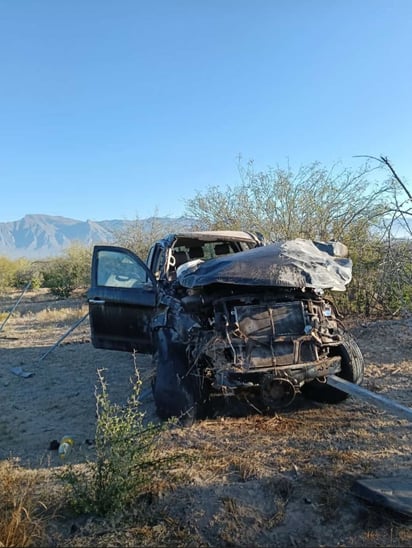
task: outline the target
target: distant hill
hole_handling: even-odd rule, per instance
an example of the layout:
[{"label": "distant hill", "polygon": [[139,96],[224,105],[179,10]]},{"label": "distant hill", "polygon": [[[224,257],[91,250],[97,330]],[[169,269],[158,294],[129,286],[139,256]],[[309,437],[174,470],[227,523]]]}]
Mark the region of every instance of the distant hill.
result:
[{"label": "distant hill", "polygon": [[[38,259],[51,257],[61,254],[64,249],[75,243],[86,245],[113,243],[115,233],[123,230],[130,226],[135,225],[137,221],[119,220],[91,221],[92,220],[82,221],[63,217],[38,214],[32,214],[17,221],[0,223],[0,255],[13,259],[24,257],[30,259]],[[177,226],[182,225],[188,220],[164,218],[164,224],[169,226],[172,221]],[[144,227],[150,224],[150,219],[139,220]],[[156,219],[157,222],[162,222],[162,219]]]},{"label": "distant hill", "polygon": [[[63,217],[38,214],[27,215],[22,219],[11,222],[0,222],[0,255],[13,259],[24,257],[28,259],[42,259],[60,255],[66,248],[75,243],[79,243],[87,246],[95,244],[113,243],[117,233],[141,223],[143,230],[149,231],[154,218],[149,218],[136,221],[124,220],[82,221]],[[172,219],[167,217],[163,218],[156,218],[156,224],[163,223],[165,227],[165,234],[170,231],[170,225],[175,231],[187,229],[191,224],[190,219],[183,217]],[[394,236],[398,238],[410,238],[411,231],[406,232],[400,223],[395,223],[393,230]]]}]

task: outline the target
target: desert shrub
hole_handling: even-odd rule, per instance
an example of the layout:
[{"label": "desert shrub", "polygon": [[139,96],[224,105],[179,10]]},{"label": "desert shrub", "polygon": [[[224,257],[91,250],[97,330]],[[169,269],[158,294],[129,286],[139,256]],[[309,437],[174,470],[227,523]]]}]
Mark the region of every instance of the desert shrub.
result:
[{"label": "desert shrub", "polygon": [[72,272],[72,267],[69,260],[63,258],[59,258],[51,261],[48,268],[44,273],[44,286],[50,289],[52,294],[62,298],[68,298],[77,286],[77,282],[75,272]]},{"label": "desert shrub", "polygon": [[29,283],[32,290],[37,290],[41,288],[43,283],[43,274],[37,262],[32,262],[26,259],[18,259],[15,264],[15,272],[14,277],[13,284],[15,288],[21,288],[26,287]]},{"label": "desert shrub", "polygon": [[44,268],[43,273],[44,280],[43,285],[48,288],[55,295],[62,298],[68,298],[76,288],[86,287],[89,283],[90,275],[91,251],[87,248],[77,245],[73,245],[65,251],[63,256],[50,260]]},{"label": "desert shrub", "polygon": [[13,260],[4,257],[0,257],[0,286],[3,290],[12,289],[20,289],[25,287],[30,284],[31,289],[36,290],[42,287],[43,279],[42,269],[37,262],[32,262],[24,258]]},{"label": "desert shrub", "polygon": [[403,310],[412,310],[412,241],[393,241],[385,243],[381,250],[380,260],[377,266],[376,279],[376,285],[372,303],[375,309],[382,311],[383,314],[390,314],[394,315]]},{"label": "desert shrub", "polygon": [[356,246],[351,251],[351,257],[353,261],[353,278],[345,293],[335,293],[333,297],[340,310],[344,315],[353,314],[359,314],[369,316],[382,316],[395,315],[402,311],[412,310],[412,243],[407,241],[394,241],[389,245],[387,241],[370,238],[369,240],[365,240],[363,246]]},{"label": "desert shrub", "polygon": [[9,460],[0,462],[0,547],[23,547],[36,545],[42,546],[45,539],[46,524],[45,513],[46,507],[38,498],[36,494],[38,480],[35,473],[29,474],[24,470],[20,469],[16,462]]},{"label": "desert shrub", "polygon": [[141,383],[136,367],[136,378],[131,380],[132,393],[126,404],[122,406],[110,402],[107,385],[102,370],[98,370],[98,387],[96,387],[96,401],[97,419],[95,439],[95,460],[88,463],[85,468],[79,469],[70,466],[61,476],[63,480],[69,487],[69,502],[77,513],[90,512],[101,516],[124,511],[136,497],[149,487],[155,470],[164,463],[156,451],[156,444],[159,434],[167,425],[144,424],[144,413],[140,409],[139,398]]},{"label": "desert shrub", "polygon": [[16,266],[16,262],[9,259],[5,257],[0,257],[0,288],[3,290],[12,288],[14,285],[15,276],[17,267]]}]

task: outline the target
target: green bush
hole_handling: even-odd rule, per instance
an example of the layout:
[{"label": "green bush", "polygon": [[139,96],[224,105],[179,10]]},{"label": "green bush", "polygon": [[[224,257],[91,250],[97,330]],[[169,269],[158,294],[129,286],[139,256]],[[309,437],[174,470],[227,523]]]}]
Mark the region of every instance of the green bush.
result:
[{"label": "green bush", "polygon": [[110,402],[107,386],[102,370],[97,370],[99,386],[96,390],[97,419],[95,443],[96,456],[94,462],[89,462],[87,468],[81,470],[71,467],[60,476],[70,487],[69,499],[74,510],[79,513],[89,512],[102,516],[125,510],[151,483],[151,478],[162,462],[156,451],[156,442],[161,431],[169,425],[144,424],[144,414],[140,409],[139,398],[141,383],[136,367],[136,378],[131,380],[132,393],[124,407]]},{"label": "green bush", "polygon": [[412,243],[405,241],[397,241],[390,243],[370,238],[364,241],[363,246],[356,246],[351,251],[351,257],[353,261],[353,278],[345,293],[334,293],[334,301],[344,315],[353,314],[359,314],[369,316],[393,316],[402,311],[412,310]]},{"label": "green bush", "polygon": [[37,262],[31,262],[26,259],[18,259],[15,264],[15,271],[14,280],[13,284],[15,288],[21,288],[25,287],[30,283],[31,290],[37,290],[41,288],[43,284],[43,274]]},{"label": "green bush", "polygon": [[16,266],[16,262],[9,259],[5,257],[0,257],[0,287],[2,291],[8,289],[12,288],[14,285],[15,276],[17,267]]},{"label": "green bush", "polygon": [[48,288],[55,295],[62,298],[66,298],[70,296],[74,290],[82,287],[86,287],[89,283],[90,277],[91,251],[79,245],[74,245],[67,249],[62,257],[58,257],[49,261],[43,272],[43,276],[44,280],[43,285]]}]

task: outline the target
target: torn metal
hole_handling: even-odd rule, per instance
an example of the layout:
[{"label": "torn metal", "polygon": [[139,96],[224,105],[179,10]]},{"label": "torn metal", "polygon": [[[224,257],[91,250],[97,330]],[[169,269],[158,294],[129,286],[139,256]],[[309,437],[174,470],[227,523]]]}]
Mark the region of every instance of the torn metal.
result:
[{"label": "torn metal", "polygon": [[[324,297],[324,290],[344,291],[351,279],[352,265],[346,246],[338,242],[318,242],[301,239],[269,244],[246,232],[212,231],[169,235],[153,244],[145,263],[130,251],[119,247],[95,246],[92,264],[92,287],[88,290],[93,344],[97,347],[152,352],[156,375],[152,389],[160,418],[185,415],[191,421],[210,413],[216,399],[236,398],[263,412],[272,411],[288,404],[300,393],[316,401],[335,403],[347,398],[346,393],[327,384],[326,378],[337,375],[356,385],[362,381],[364,368],[363,357],[356,343],[338,320],[334,304]],[[113,269],[117,277],[117,283],[110,282]]]},{"label": "torn metal", "polygon": [[347,256],[346,246],[337,242],[329,243],[314,242],[310,240],[297,239],[279,243],[275,243],[208,261],[194,263],[192,267],[183,271],[179,277],[179,283],[186,288],[193,288],[217,283],[224,284],[303,288],[328,289],[339,291],[344,291],[352,276],[352,262]]}]

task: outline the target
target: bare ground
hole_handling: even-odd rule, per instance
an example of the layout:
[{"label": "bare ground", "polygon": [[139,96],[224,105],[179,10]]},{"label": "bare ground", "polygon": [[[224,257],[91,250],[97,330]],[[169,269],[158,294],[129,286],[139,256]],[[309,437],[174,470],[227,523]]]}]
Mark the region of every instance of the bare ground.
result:
[{"label": "bare ground", "polygon": [[[409,519],[359,500],[350,490],[356,478],[407,475],[411,478],[411,423],[351,397],[337,406],[320,405],[298,398],[289,408],[270,417],[253,414],[242,416],[218,416],[187,429],[174,428],[163,435],[163,451],[180,451],[191,456],[189,463],[176,466],[162,487],[156,486],[149,512],[151,525],[104,526],[90,520],[77,524],[75,534],[69,524],[59,528],[59,545],[76,546],[194,545],[213,546],[412,546],[412,525]],[[65,318],[54,310],[69,303],[49,301],[47,295],[29,294],[0,334],[0,459],[18,457],[23,467],[47,470],[63,466],[56,452],[49,449],[50,442],[70,433],[77,442],[71,457],[73,463],[82,463],[90,457],[91,446],[85,441],[94,438],[96,369],[104,369],[112,401],[124,403],[130,393],[130,379],[134,371],[134,360],[130,354],[93,349],[87,319],[47,356],[42,357],[86,310],[84,299],[70,301],[72,315]],[[365,355],[366,371],[363,386],[412,407],[412,317],[402,319],[352,322],[351,329]],[[143,382],[142,401],[148,420],[156,421],[150,390],[151,361],[149,356],[138,356],[137,363]],[[27,379],[11,373],[13,366],[34,374]]]}]

